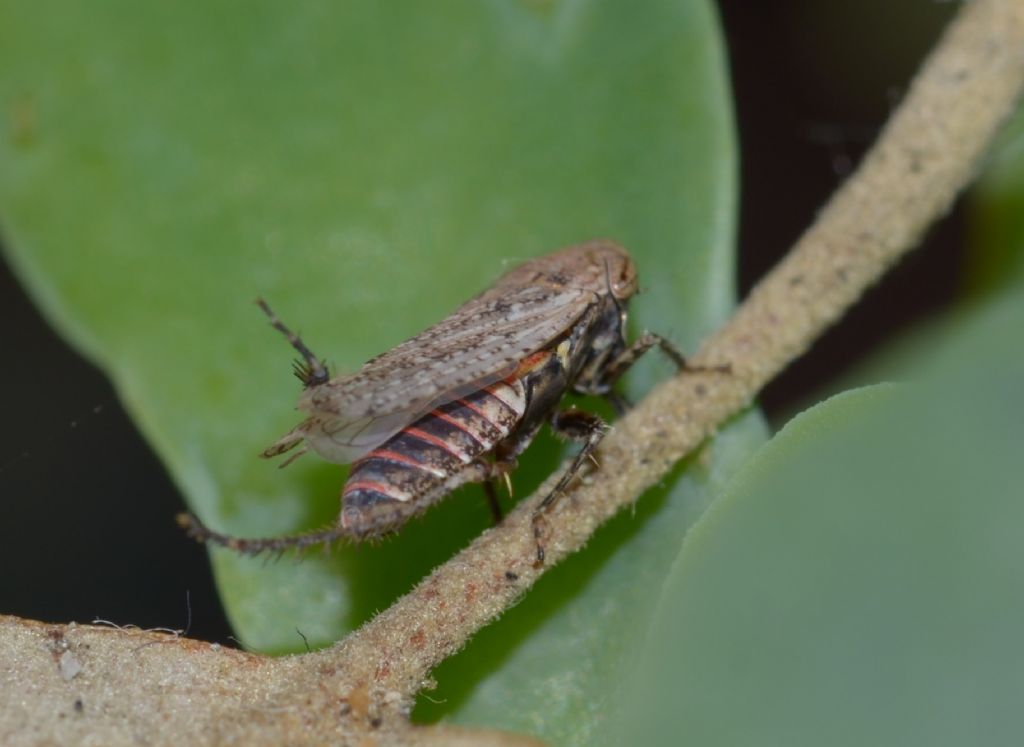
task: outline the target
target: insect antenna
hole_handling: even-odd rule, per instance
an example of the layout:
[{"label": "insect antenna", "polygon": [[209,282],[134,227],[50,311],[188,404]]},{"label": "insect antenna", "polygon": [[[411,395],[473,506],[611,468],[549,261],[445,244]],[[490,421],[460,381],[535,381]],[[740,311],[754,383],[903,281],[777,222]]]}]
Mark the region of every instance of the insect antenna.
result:
[{"label": "insect antenna", "polygon": [[351,537],[351,532],[340,526],[333,526],[289,536],[265,538],[241,538],[217,532],[208,528],[191,513],[180,513],[176,518],[178,524],[191,537],[201,543],[206,543],[225,547],[240,553],[255,556],[268,551],[278,558],[286,551],[292,549],[304,550],[320,545],[327,545],[338,540]]},{"label": "insect antenna", "polygon": [[306,345],[302,342],[301,338],[284,325],[263,298],[257,298],[256,303],[269,319],[272,326],[284,335],[292,346],[302,357],[301,361],[295,361],[293,365],[293,371],[296,376],[307,388],[326,383],[330,377],[324,360],[319,360]]}]

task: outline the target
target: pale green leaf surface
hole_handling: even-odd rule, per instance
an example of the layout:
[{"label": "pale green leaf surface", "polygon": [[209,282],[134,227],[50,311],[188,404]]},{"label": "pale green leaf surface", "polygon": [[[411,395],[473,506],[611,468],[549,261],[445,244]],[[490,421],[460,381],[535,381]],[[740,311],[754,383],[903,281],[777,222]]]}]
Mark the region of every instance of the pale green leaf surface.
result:
[{"label": "pale green leaf surface", "polygon": [[1006,296],[964,325],[912,384],[876,386],[839,395],[798,416],[748,462],[689,534],[668,582],[646,655],[634,676],[629,717],[620,722],[611,743],[659,745],[996,745],[1017,743],[1024,729],[1018,694],[1024,690],[1024,649],[1019,645],[1024,618],[1024,489],[1019,466],[1024,435],[1024,344],[1024,296]]},{"label": "pale green leaf surface", "polygon": [[[0,25],[0,105],[9,125],[0,142],[0,218],[11,261],[55,327],[110,374],[129,409],[199,516],[218,529],[245,535],[281,534],[328,523],[337,515],[344,469],[307,457],[282,472],[254,456],[296,421],[289,351],[250,302],[262,295],[338,370],[347,371],[440,318],[497,276],[507,263],[592,237],[613,237],[629,247],[638,261],[644,293],[633,303],[634,329],[653,328],[689,348],[725,316],[732,301],[735,148],[723,52],[714,13],[703,0],[657,0],[638,6],[595,0],[402,3],[141,3],[105,1],[90,4],[7,2]],[[442,707],[420,714],[529,729],[568,741],[584,739],[587,718],[602,705],[647,620],[681,536],[708,500],[708,470],[692,469],[604,529],[588,550],[556,570],[517,608],[440,673]],[[489,523],[477,490],[466,490],[385,543],[273,563],[214,553],[215,572],[229,615],[243,641],[260,651],[302,650],[297,628],[316,646],[331,642],[382,608]],[[753,418],[726,431],[713,446],[713,475],[721,475],[759,439],[759,423]],[[559,449],[545,438],[524,458],[516,492],[522,496],[558,463]],[[628,388],[635,398],[672,369],[653,359],[632,375]]]}]

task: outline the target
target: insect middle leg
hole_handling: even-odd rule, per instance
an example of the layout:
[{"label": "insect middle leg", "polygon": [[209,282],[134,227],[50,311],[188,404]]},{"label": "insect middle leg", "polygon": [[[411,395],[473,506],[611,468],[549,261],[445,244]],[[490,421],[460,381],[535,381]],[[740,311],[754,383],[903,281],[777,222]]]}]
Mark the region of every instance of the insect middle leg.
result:
[{"label": "insect middle leg", "polygon": [[609,428],[607,423],[600,417],[591,413],[573,408],[568,410],[554,412],[550,417],[550,424],[555,433],[570,440],[582,442],[582,447],[554,488],[539,504],[536,511],[541,511],[551,505],[568,486],[588,459],[596,463],[593,453]]},{"label": "insect middle leg", "polygon": [[582,410],[572,409],[561,411],[555,411],[550,417],[550,425],[557,434],[574,441],[582,441],[582,447],[550,493],[540,502],[533,512],[532,523],[537,552],[537,563],[542,565],[545,555],[544,549],[540,541],[540,523],[543,513],[558,499],[582,468],[585,461],[590,460],[597,464],[593,453],[609,428],[607,423],[598,416]]}]

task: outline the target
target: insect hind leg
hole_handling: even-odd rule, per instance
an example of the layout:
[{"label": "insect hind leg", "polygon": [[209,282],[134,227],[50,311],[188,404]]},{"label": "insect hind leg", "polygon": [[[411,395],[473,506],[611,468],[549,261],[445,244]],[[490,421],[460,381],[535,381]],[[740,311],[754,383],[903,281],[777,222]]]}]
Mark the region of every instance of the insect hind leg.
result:
[{"label": "insect hind leg", "polygon": [[302,550],[321,545],[327,545],[340,539],[351,538],[352,533],[343,527],[335,526],[288,536],[264,538],[242,538],[220,533],[208,528],[191,513],[181,513],[176,517],[179,525],[187,534],[198,542],[225,547],[240,553],[254,556],[267,552],[280,553],[292,549]]},{"label": "insect hind leg", "polygon": [[538,566],[544,562],[545,553],[541,540],[541,529],[540,524],[544,512],[555,503],[583,467],[584,463],[589,460],[598,465],[593,453],[609,428],[606,422],[596,415],[575,408],[563,411],[555,411],[550,417],[550,425],[556,434],[574,441],[581,441],[583,445],[555,486],[534,510],[532,520],[533,533],[536,544]]},{"label": "insect hind leg", "polygon": [[325,383],[331,378],[323,360],[319,360],[303,342],[300,337],[283,324],[263,298],[257,298],[256,303],[269,319],[271,326],[283,334],[291,345],[302,357],[302,361],[296,361],[294,368],[294,373],[307,388]]},{"label": "insect hind leg", "polygon": [[496,483],[495,479],[488,479],[482,485],[492,515],[493,523],[496,525],[500,523],[504,517],[503,511],[498,498]]},{"label": "insect hind leg", "polygon": [[498,497],[498,484],[499,480],[503,481],[510,496],[513,492],[510,474],[517,466],[516,458],[498,448],[495,455],[495,461],[483,463],[484,475],[482,483],[495,526],[503,520],[504,516]]}]

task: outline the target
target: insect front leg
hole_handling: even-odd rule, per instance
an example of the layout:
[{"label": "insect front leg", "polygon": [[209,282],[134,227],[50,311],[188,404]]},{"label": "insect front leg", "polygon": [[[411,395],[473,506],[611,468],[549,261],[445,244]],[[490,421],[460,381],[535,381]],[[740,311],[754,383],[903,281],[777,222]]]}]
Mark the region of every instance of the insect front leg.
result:
[{"label": "insect front leg", "polygon": [[[608,363],[603,374],[603,384],[609,387],[625,374],[644,354],[654,347],[658,347],[676,366],[679,371],[698,372],[717,372],[728,373],[731,369],[730,365],[710,366],[693,366],[688,363],[684,355],[675,345],[665,338],[657,334],[645,331],[642,335],[615,358]],[[618,404],[613,401],[613,405],[618,409]]]},{"label": "insect front leg", "polygon": [[670,360],[676,365],[679,370],[687,370],[686,358],[676,346],[665,338],[652,332],[645,332],[606,366],[604,374],[604,380],[607,385],[613,384],[623,375],[646,353],[655,346],[659,347]]},{"label": "insect front leg", "polygon": [[551,414],[549,423],[556,434],[571,440],[582,442],[582,447],[550,493],[539,504],[534,511],[532,519],[533,531],[537,549],[537,564],[543,564],[545,554],[540,539],[541,532],[540,523],[543,513],[557,500],[580,471],[588,459],[597,464],[593,453],[609,428],[607,423],[597,415],[573,408],[565,411],[556,411]]}]

